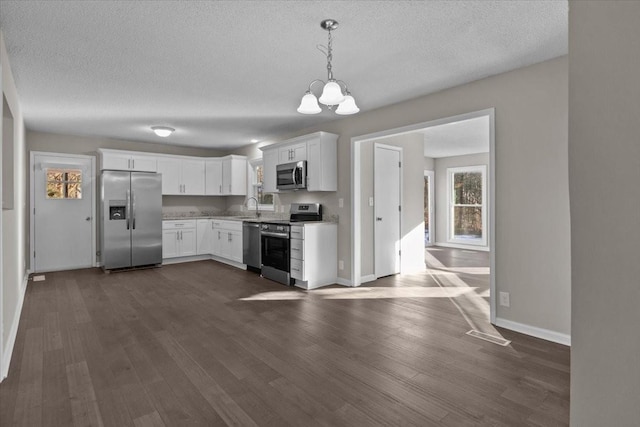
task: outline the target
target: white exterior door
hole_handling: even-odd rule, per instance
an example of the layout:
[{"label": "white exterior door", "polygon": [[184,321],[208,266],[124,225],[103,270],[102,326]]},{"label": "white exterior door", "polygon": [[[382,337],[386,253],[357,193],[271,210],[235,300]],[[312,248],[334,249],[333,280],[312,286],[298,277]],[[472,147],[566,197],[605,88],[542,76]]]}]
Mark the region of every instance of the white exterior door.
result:
[{"label": "white exterior door", "polygon": [[34,272],[56,271],[92,267],[95,259],[95,198],[94,194],[95,182],[95,159],[88,156],[77,156],[48,153],[32,153],[31,195],[32,211],[32,264]]},{"label": "white exterior door", "polygon": [[375,274],[377,278],[399,273],[400,269],[401,225],[401,163],[402,153],[401,148],[379,144],[375,144],[374,155],[374,207],[375,235],[374,239],[375,261]]}]

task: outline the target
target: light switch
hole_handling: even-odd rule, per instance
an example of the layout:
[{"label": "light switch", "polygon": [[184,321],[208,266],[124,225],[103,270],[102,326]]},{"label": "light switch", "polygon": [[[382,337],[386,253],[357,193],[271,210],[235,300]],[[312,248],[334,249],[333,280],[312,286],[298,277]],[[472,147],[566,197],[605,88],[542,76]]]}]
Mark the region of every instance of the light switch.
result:
[{"label": "light switch", "polygon": [[369,197],[369,206],[372,207],[374,206],[374,199],[373,197]]},{"label": "light switch", "polygon": [[338,202],[338,206],[339,208],[343,208],[344,206],[344,200],[343,198],[339,198]]}]

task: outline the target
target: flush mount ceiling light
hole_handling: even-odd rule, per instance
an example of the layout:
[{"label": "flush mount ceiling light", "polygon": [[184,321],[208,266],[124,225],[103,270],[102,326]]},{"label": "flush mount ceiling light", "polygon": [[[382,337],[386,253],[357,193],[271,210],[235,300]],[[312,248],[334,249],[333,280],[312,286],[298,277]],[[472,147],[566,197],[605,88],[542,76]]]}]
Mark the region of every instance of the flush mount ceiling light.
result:
[{"label": "flush mount ceiling light", "polygon": [[[327,67],[328,75],[327,82],[318,79],[311,82],[307,91],[303,97],[297,111],[303,114],[316,114],[321,112],[322,110],[318,104],[318,101],[331,109],[336,105],[338,106],[334,113],[341,115],[348,115],[357,113],[359,110],[345,82],[340,80],[335,80],[332,73],[332,31],[338,28],[338,22],[332,19],[326,19],[321,22],[321,27],[328,32],[328,44],[326,47],[320,45],[316,47],[327,56]],[[319,99],[312,93],[312,86],[319,82],[323,84],[323,89]],[[344,85],[344,93],[341,85]]]},{"label": "flush mount ceiling light", "polygon": [[174,128],[163,126],[152,126],[151,128],[156,135],[160,137],[167,137],[172,134],[175,130]]}]

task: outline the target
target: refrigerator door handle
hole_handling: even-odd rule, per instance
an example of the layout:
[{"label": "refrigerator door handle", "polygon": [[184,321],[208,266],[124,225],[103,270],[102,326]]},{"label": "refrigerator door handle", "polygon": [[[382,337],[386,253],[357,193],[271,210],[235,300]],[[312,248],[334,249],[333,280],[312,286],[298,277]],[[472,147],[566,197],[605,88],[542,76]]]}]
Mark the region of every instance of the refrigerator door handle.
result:
[{"label": "refrigerator door handle", "polygon": [[135,230],[136,228],[136,215],[135,198],[135,194],[132,190],[131,192],[131,200],[132,200],[131,204],[132,208],[131,209],[132,225],[132,229]]},{"label": "refrigerator door handle", "polygon": [[129,223],[130,217],[130,190],[127,190],[126,193],[126,207],[125,211],[126,219],[126,229],[129,230],[130,228],[130,221]]}]

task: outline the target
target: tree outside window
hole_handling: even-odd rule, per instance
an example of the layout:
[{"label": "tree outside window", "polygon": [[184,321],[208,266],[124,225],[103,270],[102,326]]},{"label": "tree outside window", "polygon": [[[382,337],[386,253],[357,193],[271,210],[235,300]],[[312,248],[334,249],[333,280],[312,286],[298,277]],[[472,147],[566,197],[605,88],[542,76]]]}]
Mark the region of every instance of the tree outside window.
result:
[{"label": "tree outside window", "polygon": [[82,171],[78,169],[47,169],[46,176],[46,199],[82,199]]},{"label": "tree outside window", "polygon": [[450,236],[449,240],[464,243],[480,245],[486,245],[486,205],[485,184],[486,166],[473,166],[469,167],[448,169],[450,194]]}]

